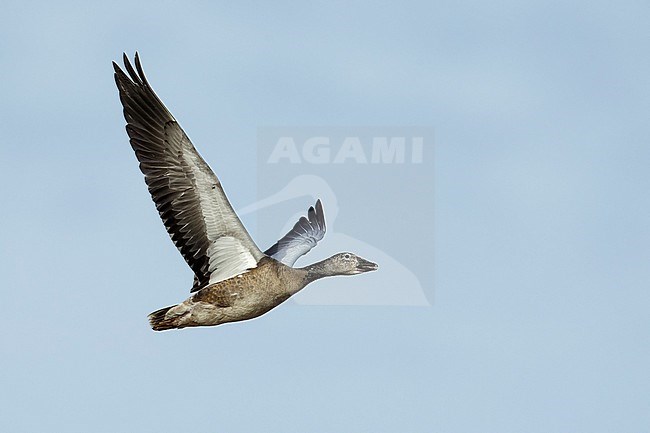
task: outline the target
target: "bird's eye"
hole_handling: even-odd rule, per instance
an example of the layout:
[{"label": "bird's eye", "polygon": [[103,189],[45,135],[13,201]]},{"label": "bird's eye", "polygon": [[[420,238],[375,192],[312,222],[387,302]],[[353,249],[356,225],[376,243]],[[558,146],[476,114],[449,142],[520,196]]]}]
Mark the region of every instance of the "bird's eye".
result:
[{"label": "bird's eye", "polygon": [[343,256],[343,257],[345,260],[349,260],[351,257],[352,256],[348,253],[345,253]]}]

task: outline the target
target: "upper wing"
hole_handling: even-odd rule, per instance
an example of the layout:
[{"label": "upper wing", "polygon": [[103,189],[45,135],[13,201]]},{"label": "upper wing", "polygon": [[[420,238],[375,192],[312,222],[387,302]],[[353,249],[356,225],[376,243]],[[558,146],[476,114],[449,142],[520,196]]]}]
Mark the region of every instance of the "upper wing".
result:
[{"label": "upper wing", "polygon": [[311,250],[325,235],[326,229],[324,214],[321,201],[317,200],[315,207],[310,207],[308,211],[308,218],[302,217],[299,220],[288,233],[265,252],[266,255],[270,256],[288,266],[293,266],[297,259]]},{"label": "upper wing", "polygon": [[124,54],[124,64],[129,76],[114,62],[115,78],[127,123],[126,129],[153,201],[173,242],[196,275],[192,292],[206,285],[232,277],[253,268],[264,255],[255,244],[237,216],[226,197],[219,180],[202,158],[180,126],[151,88],[143,72],[137,52],[135,58],[136,71]]}]

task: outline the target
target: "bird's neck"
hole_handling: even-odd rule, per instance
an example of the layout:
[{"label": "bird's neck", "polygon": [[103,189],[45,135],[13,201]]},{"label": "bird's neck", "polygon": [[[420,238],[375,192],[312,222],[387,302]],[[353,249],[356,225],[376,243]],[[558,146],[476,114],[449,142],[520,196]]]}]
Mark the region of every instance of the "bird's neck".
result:
[{"label": "bird's neck", "polygon": [[325,277],[337,275],[327,266],[329,259],[324,260],[320,261],[302,268],[306,273],[304,279],[305,285],[306,285],[314,281]]}]

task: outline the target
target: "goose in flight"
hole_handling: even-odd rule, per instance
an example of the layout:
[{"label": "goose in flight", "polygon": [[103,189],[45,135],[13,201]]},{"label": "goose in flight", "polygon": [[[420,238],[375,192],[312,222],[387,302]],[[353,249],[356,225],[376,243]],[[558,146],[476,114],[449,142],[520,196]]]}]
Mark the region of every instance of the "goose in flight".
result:
[{"label": "goose in flight", "polygon": [[150,326],[156,331],[197,326],[211,326],[255,318],[274,308],[315,280],[325,277],[339,275],[353,275],[378,269],[376,264],[348,252],[338,253],[324,260],[302,268],[292,267],[296,260],[308,252],[323,238],[326,228],[322,205],[320,201],[309,209],[307,217],[302,217],[286,235],[264,253],[260,250],[248,233],[226,197],[220,181],[203,159],[173,116],[154,92],[145,76],[137,53],[135,53],[135,70],[126,55],[123,59],[126,73],[113,61],[114,75],[127,124],[126,129],[149,191],[169,235],[194,274],[191,296],[181,303],[155,311],[149,315]]}]

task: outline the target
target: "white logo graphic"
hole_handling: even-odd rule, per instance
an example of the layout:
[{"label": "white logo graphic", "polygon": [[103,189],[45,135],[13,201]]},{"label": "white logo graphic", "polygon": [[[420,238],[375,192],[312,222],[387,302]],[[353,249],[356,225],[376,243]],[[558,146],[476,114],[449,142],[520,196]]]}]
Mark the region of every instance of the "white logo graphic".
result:
[{"label": "white logo graphic", "polygon": [[296,164],[306,163],[313,164],[325,164],[329,163],[342,164],[349,162],[359,164],[403,164],[407,162],[419,165],[423,160],[423,144],[424,140],[422,136],[408,137],[394,136],[376,136],[366,140],[356,136],[348,136],[339,141],[333,142],[328,136],[315,136],[308,138],[298,146],[293,136],[280,136],[277,141],[267,161],[270,165],[285,162]]}]

